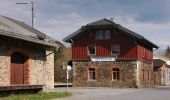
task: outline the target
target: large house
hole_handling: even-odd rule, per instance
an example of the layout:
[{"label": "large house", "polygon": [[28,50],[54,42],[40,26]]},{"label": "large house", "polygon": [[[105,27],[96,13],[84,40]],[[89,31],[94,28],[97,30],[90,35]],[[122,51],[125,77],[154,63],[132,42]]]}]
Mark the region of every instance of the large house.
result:
[{"label": "large house", "polygon": [[106,19],[102,19],[97,21],[93,22],[81,27],[80,29],[63,39],[66,42],[71,43],[72,47],[72,59],[74,71],[73,74],[73,86],[88,87],[106,87],[104,86],[111,87],[149,87],[153,86],[153,67],[152,63],[153,59],[153,50],[159,47],[142,36],[118,24],[117,24],[110,20]]},{"label": "large house", "polygon": [[56,48],[60,46],[56,41],[43,33],[31,27],[23,22],[3,16],[0,16],[0,91],[8,90],[29,89],[52,89],[54,86],[54,52],[53,52]]},{"label": "large house", "polygon": [[157,85],[170,85],[170,65],[168,65],[168,62],[164,59],[155,59],[153,60],[154,74],[154,84]]}]

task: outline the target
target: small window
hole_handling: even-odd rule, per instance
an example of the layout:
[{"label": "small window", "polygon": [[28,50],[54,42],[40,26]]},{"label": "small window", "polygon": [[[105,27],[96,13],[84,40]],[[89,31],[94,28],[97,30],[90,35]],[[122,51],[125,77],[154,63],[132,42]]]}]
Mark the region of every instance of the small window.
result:
[{"label": "small window", "polygon": [[149,49],[148,52],[148,59],[150,59],[151,55]]},{"label": "small window", "polygon": [[96,53],[96,47],[94,46],[88,46],[88,55],[95,55]]},{"label": "small window", "polygon": [[113,69],[112,73],[113,71],[112,75],[114,76],[112,76],[113,80],[119,80],[120,78],[120,69],[118,68],[113,68]]},{"label": "small window", "polygon": [[142,56],[145,57],[145,48],[143,46],[142,51]]},{"label": "small window", "polygon": [[111,47],[111,53],[112,55],[116,55],[120,54],[120,45],[118,44],[113,44]]},{"label": "small window", "polygon": [[96,39],[99,40],[104,39],[104,31],[102,30],[98,30],[100,31],[97,31],[96,35]]},{"label": "small window", "polygon": [[148,80],[150,80],[150,73],[148,69]]},{"label": "small window", "polygon": [[144,71],[146,70],[142,69],[142,79],[144,84],[145,80],[145,72]]},{"label": "small window", "polygon": [[95,80],[96,79],[95,74],[95,68],[89,68],[89,80]]},{"label": "small window", "polygon": [[111,38],[110,34],[110,30],[105,30],[105,39],[110,39]]}]

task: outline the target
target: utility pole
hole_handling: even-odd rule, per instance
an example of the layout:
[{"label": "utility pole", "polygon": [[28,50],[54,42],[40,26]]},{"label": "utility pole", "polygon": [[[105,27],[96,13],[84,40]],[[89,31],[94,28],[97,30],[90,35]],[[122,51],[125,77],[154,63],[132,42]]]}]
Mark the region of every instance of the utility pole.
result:
[{"label": "utility pole", "polygon": [[35,28],[35,15],[34,6],[34,2],[32,0],[31,2],[27,2],[17,3],[15,4],[30,4],[31,5],[31,9],[32,19],[32,27]]}]

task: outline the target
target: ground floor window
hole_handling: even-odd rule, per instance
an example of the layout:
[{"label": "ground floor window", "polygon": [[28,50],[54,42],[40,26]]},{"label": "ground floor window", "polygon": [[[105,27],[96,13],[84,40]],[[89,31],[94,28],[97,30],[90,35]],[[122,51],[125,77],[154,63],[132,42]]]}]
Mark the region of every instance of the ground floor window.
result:
[{"label": "ground floor window", "polygon": [[112,80],[119,80],[120,78],[120,69],[118,68],[113,68],[112,71]]},{"label": "ground floor window", "polygon": [[88,75],[89,73],[88,77],[89,75],[88,79],[91,80],[96,80],[96,75],[95,68],[89,68],[88,71],[89,69],[88,73],[89,71]]}]

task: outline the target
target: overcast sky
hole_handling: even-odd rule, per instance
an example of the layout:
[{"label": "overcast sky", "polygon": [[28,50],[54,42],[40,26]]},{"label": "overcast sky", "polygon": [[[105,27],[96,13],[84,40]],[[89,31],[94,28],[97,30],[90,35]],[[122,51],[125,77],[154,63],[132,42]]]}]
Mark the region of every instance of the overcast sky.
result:
[{"label": "overcast sky", "polygon": [[[61,40],[68,35],[75,31],[83,25],[85,25],[90,22],[104,18],[114,18],[115,22],[137,33],[142,35],[162,48],[168,47],[166,46],[170,44],[170,0],[33,0],[35,4],[36,22],[35,27],[41,31],[58,40]],[[31,25],[31,9],[30,5],[16,5],[16,2],[26,2],[31,0],[1,0],[0,7],[0,14],[9,17],[19,20]]]}]

